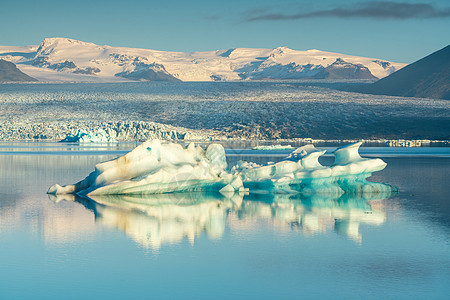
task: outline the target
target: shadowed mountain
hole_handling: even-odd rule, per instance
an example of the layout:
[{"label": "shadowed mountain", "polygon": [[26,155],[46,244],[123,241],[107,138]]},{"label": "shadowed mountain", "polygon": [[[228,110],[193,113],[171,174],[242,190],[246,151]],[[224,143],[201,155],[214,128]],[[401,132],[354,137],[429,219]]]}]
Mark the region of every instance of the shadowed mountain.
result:
[{"label": "shadowed mountain", "polygon": [[336,61],[321,71],[316,75],[312,78],[323,79],[377,79],[377,77],[373,76],[368,68],[361,64],[355,64],[349,63],[340,58],[337,58]]},{"label": "shadowed mountain", "polygon": [[17,68],[15,64],[2,59],[0,59],[0,82],[23,82],[38,81],[22,72]]},{"label": "shadowed mountain", "polygon": [[371,94],[413,97],[427,98],[444,99],[450,100],[450,45],[425,57],[370,85],[357,87],[350,89],[353,91]]},{"label": "shadowed mountain", "polygon": [[158,64],[154,63],[150,64],[140,63],[134,63],[135,67],[134,71],[126,71],[115,74],[116,77],[121,77],[126,78],[131,80],[142,81],[180,81],[180,80],[168,73],[162,64]]}]

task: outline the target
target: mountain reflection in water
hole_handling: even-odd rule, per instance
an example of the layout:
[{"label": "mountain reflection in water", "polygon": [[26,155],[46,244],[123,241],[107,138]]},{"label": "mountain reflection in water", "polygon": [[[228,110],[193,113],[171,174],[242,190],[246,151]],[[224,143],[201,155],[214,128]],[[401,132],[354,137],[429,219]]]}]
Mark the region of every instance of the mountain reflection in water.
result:
[{"label": "mountain reflection in water", "polygon": [[364,177],[347,177],[333,183],[327,182],[313,182],[291,186],[291,193],[279,194],[268,190],[257,193],[224,195],[217,193],[174,193],[150,195],[108,195],[83,198],[72,195],[49,195],[50,199],[57,202],[65,200],[78,202],[94,212],[96,221],[101,224],[121,230],[144,247],[156,250],[167,244],[177,244],[187,238],[192,244],[204,231],[211,240],[221,238],[227,226],[244,231],[253,224],[267,221],[276,230],[295,230],[310,235],[324,233],[332,230],[358,243],[363,240],[359,230],[360,223],[375,226],[385,223],[386,216],[381,202],[396,192],[395,188],[387,184],[368,182]]}]

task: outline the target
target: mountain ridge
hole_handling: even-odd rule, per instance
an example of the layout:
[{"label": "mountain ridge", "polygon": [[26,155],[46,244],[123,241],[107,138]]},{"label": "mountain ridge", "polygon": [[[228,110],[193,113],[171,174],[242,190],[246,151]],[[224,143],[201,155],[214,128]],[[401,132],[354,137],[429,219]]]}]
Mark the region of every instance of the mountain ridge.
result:
[{"label": "mountain ridge", "polygon": [[[405,64],[370,58],[354,56],[318,50],[314,49],[303,51],[294,50],[287,47],[278,47],[273,49],[257,48],[233,48],[213,51],[193,52],[188,53],[134,48],[103,46],[68,38],[45,38],[39,46],[15,47],[0,46],[0,58],[13,62],[24,72],[40,80],[85,81],[124,81],[128,80],[139,81],[166,80],[197,81],[283,79],[322,78],[337,79],[374,79],[384,77],[403,67]],[[342,64],[348,67],[346,71],[336,69],[336,64]],[[334,65],[334,68],[327,68]]]},{"label": "mountain ridge", "polygon": [[36,79],[31,77],[24,73],[19,70],[14,63],[1,59],[0,60],[0,82],[33,82],[37,81]]},{"label": "mountain ridge", "polygon": [[384,78],[370,85],[357,88],[355,91],[370,94],[398,96],[443,99],[450,100],[450,45],[445,47],[428,55]]}]

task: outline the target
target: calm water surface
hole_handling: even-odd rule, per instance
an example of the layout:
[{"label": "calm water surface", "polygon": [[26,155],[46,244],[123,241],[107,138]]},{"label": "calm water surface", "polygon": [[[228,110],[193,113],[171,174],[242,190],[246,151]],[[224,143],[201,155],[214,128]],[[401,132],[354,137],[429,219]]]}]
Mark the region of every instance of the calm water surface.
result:
[{"label": "calm water surface", "polygon": [[[399,187],[399,193],[387,199],[334,199],[326,197],[294,200],[283,197],[217,199],[211,196],[164,196],[147,199],[145,203],[115,201],[118,199],[104,199],[106,206],[81,199],[49,199],[45,191],[54,183],[72,183],[83,178],[92,170],[95,163],[115,157],[134,145],[105,148],[54,147],[50,144],[32,144],[28,148],[11,145],[0,147],[0,299],[160,299],[164,298],[221,299],[326,299],[448,299],[450,276],[450,194],[449,190],[450,158],[448,149],[431,152],[397,155],[392,150],[378,149],[388,165],[386,169],[373,175],[371,181],[388,183]],[[280,156],[257,152],[228,152],[231,165],[241,158],[261,162],[280,160]],[[376,155],[377,151],[363,148],[361,152]],[[329,164],[333,159],[325,157],[323,162]]]}]

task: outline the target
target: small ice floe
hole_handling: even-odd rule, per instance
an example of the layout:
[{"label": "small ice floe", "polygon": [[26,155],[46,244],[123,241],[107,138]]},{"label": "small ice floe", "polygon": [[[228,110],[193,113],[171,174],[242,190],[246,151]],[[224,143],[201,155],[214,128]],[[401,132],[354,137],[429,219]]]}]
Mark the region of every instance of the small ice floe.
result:
[{"label": "small ice floe", "polygon": [[428,146],[432,143],[431,142],[430,140],[408,140],[400,139],[398,140],[390,140],[386,141],[386,146],[391,147],[417,147]]},{"label": "small ice floe", "polygon": [[70,134],[69,134],[62,140],[59,142],[67,142],[90,143],[117,143],[117,140],[107,134],[103,129],[99,129],[92,132],[92,131],[87,132],[79,129],[74,135]]},{"label": "small ice floe", "polygon": [[294,148],[290,145],[281,145],[277,144],[279,145],[265,145],[257,146],[253,147],[253,150],[290,150]]},{"label": "small ice floe", "polygon": [[[358,152],[361,142],[339,148],[334,151],[335,161],[332,166],[322,166],[318,159],[326,152],[317,149],[312,145],[307,145],[294,150],[282,161],[262,166],[252,162],[240,161],[228,171],[224,147],[218,144],[210,144],[206,150],[193,143],[186,147],[175,143],[152,140],[144,143],[125,155],[113,160],[97,164],[94,171],[81,181],[75,184],[63,186],[56,184],[48,190],[48,194],[76,194],[84,196],[107,195],[117,194],[122,195],[137,195],[192,191],[217,191],[230,194],[247,191],[251,192],[260,191],[272,193],[324,193],[340,195],[346,192],[346,186],[352,183],[361,181],[370,176],[372,172],[379,171],[386,167],[386,163],[380,159],[362,158]],[[371,193],[380,191],[364,189],[361,193]]]}]

